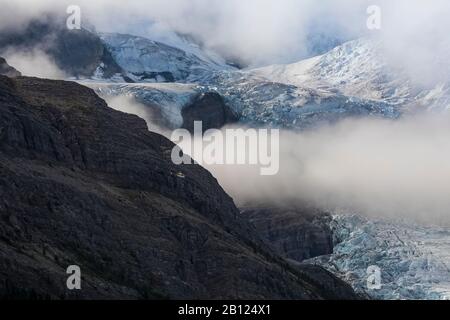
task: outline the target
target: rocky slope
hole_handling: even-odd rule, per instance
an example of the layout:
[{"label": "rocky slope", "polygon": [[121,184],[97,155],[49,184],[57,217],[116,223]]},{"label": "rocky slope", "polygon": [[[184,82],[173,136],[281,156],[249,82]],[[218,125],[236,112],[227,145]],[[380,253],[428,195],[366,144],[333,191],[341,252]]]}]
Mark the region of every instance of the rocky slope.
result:
[{"label": "rocky slope", "polygon": [[285,208],[277,207],[262,207],[246,208],[242,210],[242,214],[246,216],[256,228],[258,232],[269,245],[273,246],[276,251],[283,256],[289,259],[299,262],[312,258],[333,253],[333,235],[329,224],[331,216],[316,209],[306,207],[289,207]]},{"label": "rocky slope", "polygon": [[[145,122],[137,117],[112,110],[93,91],[75,83],[20,77],[13,79],[0,75],[0,296],[11,298],[131,298],[283,298],[292,299],[357,298],[350,287],[320,267],[294,265],[267,249],[255,230],[239,213],[232,200],[207,171],[196,165],[176,166],[169,160],[173,144],[161,136],[148,131]],[[82,271],[82,291],[68,291],[65,286],[67,265],[78,264]]]}]

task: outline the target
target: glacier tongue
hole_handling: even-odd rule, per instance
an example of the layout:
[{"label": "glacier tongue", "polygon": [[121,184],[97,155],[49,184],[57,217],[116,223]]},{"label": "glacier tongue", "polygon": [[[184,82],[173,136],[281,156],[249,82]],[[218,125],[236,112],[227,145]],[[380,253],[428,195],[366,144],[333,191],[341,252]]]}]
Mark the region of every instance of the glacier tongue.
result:
[{"label": "glacier tongue", "polygon": [[100,83],[96,81],[83,81],[82,83],[92,88],[106,100],[109,96],[132,96],[139,102],[151,107],[158,107],[172,127],[177,127],[180,123],[180,112],[189,102],[196,93],[215,92],[221,95],[232,110],[239,115],[241,123],[257,126],[290,129],[303,129],[349,117],[373,116],[391,118],[397,118],[400,114],[394,107],[386,103],[346,96],[327,91],[301,87],[263,80],[244,72],[217,72],[208,79],[197,83],[137,83],[133,84],[119,83]]},{"label": "glacier tongue", "polygon": [[[133,84],[121,83],[108,83],[92,81],[84,81],[81,83],[96,91],[97,94],[106,100],[111,98],[123,96],[128,97],[132,97],[137,102],[149,108],[157,108],[160,112],[164,119],[166,126],[170,129],[178,128],[182,125],[183,119],[180,111],[193,99],[196,94],[204,92],[205,88],[201,86],[193,84],[175,83],[137,83]],[[158,124],[163,126],[163,123]]]},{"label": "glacier tongue", "polygon": [[[368,219],[355,215],[335,215],[331,223],[334,234],[335,245],[333,254],[312,259],[308,261],[325,267],[350,283],[359,292],[376,299],[450,299],[450,228],[425,226],[404,222],[376,219]],[[367,269],[370,265],[380,267],[382,285],[380,289],[367,289]]]}]

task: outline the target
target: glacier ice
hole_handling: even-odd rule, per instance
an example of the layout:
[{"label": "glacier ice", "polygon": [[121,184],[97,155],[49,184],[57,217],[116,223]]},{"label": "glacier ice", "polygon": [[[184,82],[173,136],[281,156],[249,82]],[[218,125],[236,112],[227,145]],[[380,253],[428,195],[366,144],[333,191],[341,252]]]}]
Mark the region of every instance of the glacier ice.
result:
[{"label": "glacier ice", "polygon": [[[148,39],[127,35],[103,34],[102,38],[121,67],[128,71],[129,77],[139,83],[133,84],[106,82],[100,85],[98,79],[83,82],[96,90],[101,95],[109,94],[134,96],[140,103],[161,107],[163,113],[169,113],[171,122],[175,127],[181,118],[175,114],[197,93],[210,91],[219,93],[240,118],[241,122],[249,125],[293,129],[302,129],[322,123],[332,122],[350,116],[356,117],[368,115],[395,118],[401,114],[394,104],[340,92],[331,87],[301,83],[291,83],[285,79],[278,79],[275,74],[262,74],[260,69],[252,70],[239,70],[206,58],[202,59],[193,54]],[[191,93],[186,95],[186,90],[176,96],[177,91],[173,91],[174,82],[168,83],[158,83],[156,87],[141,82],[158,82],[158,77],[142,79],[145,72],[155,75],[170,73],[180,86],[184,85]],[[306,65],[313,65],[318,58],[314,58],[306,61]]]},{"label": "glacier ice", "polygon": [[[386,219],[365,218],[357,215],[347,214],[339,214],[333,216],[331,223],[335,245],[333,254],[314,258],[307,262],[321,265],[350,283],[358,292],[375,299],[450,299],[450,228],[435,226],[425,226],[410,222]],[[381,275],[381,287],[379,290],[367,288],[367,269],[370,265],[380,267]]]},{"label": "glacier ice", "polygon": [[213,56],[205,54],[200,55],[196,54],[152,40],[141,37],[123,34],[105,33],[99,35],[120,67],[126,71],[129,78],[137,82],[164,82],[187,81],[193,82],[197,78],[201,77],[215,70],[232,70],[234,68],[225,64]]}]

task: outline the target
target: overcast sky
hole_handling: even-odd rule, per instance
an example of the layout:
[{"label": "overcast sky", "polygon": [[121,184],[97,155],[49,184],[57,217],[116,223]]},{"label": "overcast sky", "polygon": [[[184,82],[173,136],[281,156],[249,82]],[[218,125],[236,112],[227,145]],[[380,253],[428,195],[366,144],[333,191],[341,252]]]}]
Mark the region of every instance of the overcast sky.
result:
[{"label": "overcast sky", "polygon": [[[439,55],[442,44],[448,38],[447,33],[450,28],[450,1],[442,0],[425,1],[415,0],[377,1],[355,0],[225,0],[98,0],[94,1],[80,0],[0,0],[2,9],[0,13],[0,28],[20,25],[32,17],[36,17],[49,10],[64,14],[68,4],[78,4],[82,8],[83,18],[88,18],[100,31],[110,31],[125,32],[157,38],[163,38],[168,29],[194,35],[208,46],[224,54],[235,56],[253,65],[294,62],[305,56],[308,45],[306,41],[312,30],[320,30],[332,37],[336,35],[345,38],[352,38],[369,34],[380,36],[387,42],[394,53],[400,50],[408,50],[417,57],[407,62],[413,64],[424,63],[426,59],[436,59],[432,55]],[[378,31],[370,31],[366,29],[367,7],[373,4],[379,5],[382,10],[382,29]]]}]

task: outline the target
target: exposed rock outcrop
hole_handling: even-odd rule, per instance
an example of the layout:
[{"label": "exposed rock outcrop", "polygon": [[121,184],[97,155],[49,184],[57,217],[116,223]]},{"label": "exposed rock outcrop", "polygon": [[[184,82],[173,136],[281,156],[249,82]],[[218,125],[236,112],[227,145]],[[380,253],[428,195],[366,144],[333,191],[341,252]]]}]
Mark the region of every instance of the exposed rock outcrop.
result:
[{"label": "exposed rock outcrop", "polygon": [[183,123],[182,127],[192,132],[194,131],[194,121],[201,121],[203,130],[204,131],[215,128],[216,129],[220,128],[227,124],[235,122],[239,119],[237,117],[233,112],[225,103],[222,97],[217,93],[213,92],[199,93],[189,105],[185,106],[182,110]]},{"label": "exposed rock outcrop", "polygon": [[[148,131],[145,122],[138,117],[113,110],[91,90],[75,83],[23,77],[11,78],[0,76],[0,297],[17,298],[75,298],[79,299],[98,298],[140,299],[145,298],[192,298],[351,299],[357,297],[349,286],[321,268],[313,266],[296,266],[267,249],[251,224],[242,217],[232,201],[209,172],[196,165],[175,166],[169,158],[173,144],[162,136]],[[82,290],[69,291],[66,287],[66,267],[77,264],[82,269]]]}]

